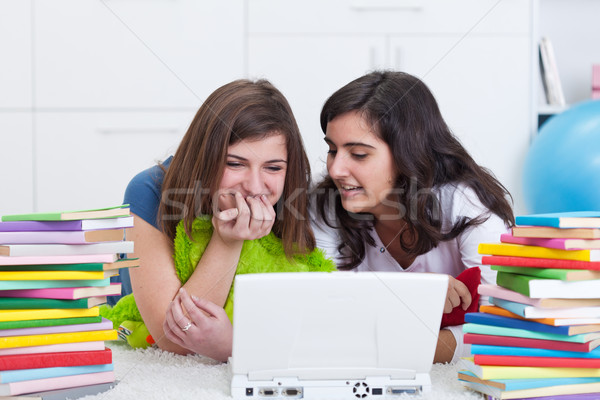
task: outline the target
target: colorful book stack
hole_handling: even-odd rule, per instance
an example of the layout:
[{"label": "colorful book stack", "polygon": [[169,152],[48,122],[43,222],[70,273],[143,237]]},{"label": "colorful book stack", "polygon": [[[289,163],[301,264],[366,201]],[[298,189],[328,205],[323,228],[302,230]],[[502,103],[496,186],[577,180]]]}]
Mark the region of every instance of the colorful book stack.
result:
[{"label": "colorful book stack", "polygon": [[483,265],[490,265],[492,269],[498,271],[496,285],[480,285],[478,291],[483,296],[489,296],[491,306],[481,306],[478,312],[465,315],[464,342],[471,344],[472,357],[462,360],[465,370],[459,372],[459,380],[464,386],[487,395],[489,399],[600,399],[600,294],[600,212],[573,212],[518,216],[511,234],[502,235],[499,243],[485,243],[479,245]]},{"label": "colorful book stack", "polygon": [[133,242],[124,241],[124,229],[133,226],[133,219],[126,205],[112,208],[70,212],[3,216],[0,225],[0,396],[10,396],[77,387],[105,387],[115,381],[111,349],[105,347],[105,341],[117,339],[117,333],[113,328],[112,323],[99,315],[99,305],[106,302],[106,296],[120,294],[121,284],[110,284],[110,277],[118,274],[118,269],[138,266],[136,259],[119,259],[118,254],[133,253]]}]

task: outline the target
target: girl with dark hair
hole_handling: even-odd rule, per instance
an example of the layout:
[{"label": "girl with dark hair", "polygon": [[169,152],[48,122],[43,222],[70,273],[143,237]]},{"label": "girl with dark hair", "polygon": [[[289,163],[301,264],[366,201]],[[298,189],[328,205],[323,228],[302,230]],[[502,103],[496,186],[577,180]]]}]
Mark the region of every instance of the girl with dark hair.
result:
[{"label": "girl with dark hair", "polygon": [[130,344],[142,347],[154,342],[162,349],[182,354],[197,353],[222,361],[230,357],[232,342],[232,285],[235,274],[257,272],[331,270],[334,266],[315,247],[315,241],[307,214],[307,195],[298,196],[297,191],[307,192],[310,179],[310,169],[296,122],[285,96],[267,81],[238,80],[220,87],[207,98],[197,113],[175,154],[161,164],[139,173],[128,185],[125,198],[134,216],[134,227],[126,235],[135,242],[135,256],[140,258],[140,267],[130,271],[133,295],[123,297],[113,308],[103,308],[102,314],[113,321],[127,337]]},{"label": "girl with dark hair", "polygon": [[[321,114],[321,125],[329,150],[327,158],[328,176],[315,188],[318,223],[314,225],[318,248],[323,248],[342,270],[429,272],[449,274],[450,278],[445,313],[460,305],[465,311],[472,301],[467,286],[454,278],[469,267],[481,266],[483,283],[495,283],[495,273],[481,264],[477,249],[479,242],[494,241],[513,224],[514,219],[508,192],[491,173],[476,163],[446,125],[434,97],[424,83],[415,77],[402,72],[380,71],[368,74],[351,82],[337,91],[326,101]],[[440,330],[435,362],[454,361],[469,352],[462,342],[462,325]]]}]

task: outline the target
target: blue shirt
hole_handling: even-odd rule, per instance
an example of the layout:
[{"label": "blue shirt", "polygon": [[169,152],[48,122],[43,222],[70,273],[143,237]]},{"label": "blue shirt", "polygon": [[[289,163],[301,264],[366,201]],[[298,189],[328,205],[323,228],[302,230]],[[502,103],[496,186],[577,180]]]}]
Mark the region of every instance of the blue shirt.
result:
[{"label": "blue shirt", "polygon": [[[158,211],[161,199],[162,184],[164,179],[164,172],[160,165],[156,165],[137,174],[129,183],[126,189],[124,197],[124,204],[129,204],[131,212],[144,220],[159,230]],[[111,282],[120,282],[122,286],[121,296],[109,296],[106,303],[113,307],[122,296],[132,293],[132,288],[128,268],[121,268],[117,277],[111,277]],[[161,164],[166,170],[171,162],[172,156]]]}]

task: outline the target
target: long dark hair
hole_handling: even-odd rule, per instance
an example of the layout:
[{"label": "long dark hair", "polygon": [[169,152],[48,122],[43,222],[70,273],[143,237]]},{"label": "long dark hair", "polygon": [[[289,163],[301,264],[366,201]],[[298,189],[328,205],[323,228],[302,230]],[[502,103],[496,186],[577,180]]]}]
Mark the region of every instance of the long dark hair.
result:
[{"label": "long dark hair", "polygon": [[277,216],[272,230],[277,237],[281,238],[287,255],[312,251],[315,246],[315,239],[307,217],[308,200],[306,195],[297,196],[297,190],[307,194],[310,182],[310,167],[296,121],[288,102],[281,92],[266,80],[236,80],[219,88],[210,95],[199,109],[177,150],[165,175],[162,188],[162,197],[159,210],[159,220],[163,231],[170,239],[174,239],[177,223],[183,218],[186,230],[190,232],[193,220],[199,215],[209,215],[213,214],[212,195],[217,191],[225,166],[229,146],[246,139],[259,140],[273,134],[281,134],[286,138],[287,156],[287,169],[283,193],[275,208]]},{"label": "long dark hair", "polygon": [[[401,247],[407,254],[416,256],[427,252],[442,242],[454,239],[469,227],[483,223],[489,216],[484,213],[476,218],[461,217],[447,232],[442,232],[442,211],[435,196],[415,196],[414,193],[435,192],[431,190],[446,184],[463,184],[474,191],[483,205],[503,220],[507,226],[512,226],[514,221],[509,192],[490,172],[477,164],[453,134],[443,119],[434,96],[422,81],[408,73],[388,71],[376,71],[352,81],[334,93],[324,104],[320,118],[321,128],[326,134],[327,124],[338,116],[350,112],[359,112],[377,135],[390,147],[396,169],[399,173],[394,186],[399,194],[399,209],[408,210],[405,219],[407,227],[399,237]],[[364,259],[366,249],[365,243],[374,247],[375,242],[370,232],[374,225],[373,217],[349,213],[343,208],[339,195],[331,197],[337,190],[332,178],[328,176],[316,187],[317,211],[328,226],[340,229],[341,243],[338,248],[342,256],[341,269],[353,269]]]}]

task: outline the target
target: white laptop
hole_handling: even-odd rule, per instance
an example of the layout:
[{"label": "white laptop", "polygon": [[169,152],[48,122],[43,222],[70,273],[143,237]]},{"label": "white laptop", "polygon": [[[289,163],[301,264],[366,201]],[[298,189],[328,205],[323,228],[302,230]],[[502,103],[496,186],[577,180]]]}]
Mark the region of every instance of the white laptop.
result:
[{"label": "white laptop", "polygon": [[232,375],[231,392],[234,399],[258,400],[268,398],[291,399],[394,399],[405,393],[427,392],[431,388],[430,373],[437,342],[448,283],[447,275],[420,273],[377,272],[310,272],[237,275],[235,280],[233,349],[230,364]]}]

